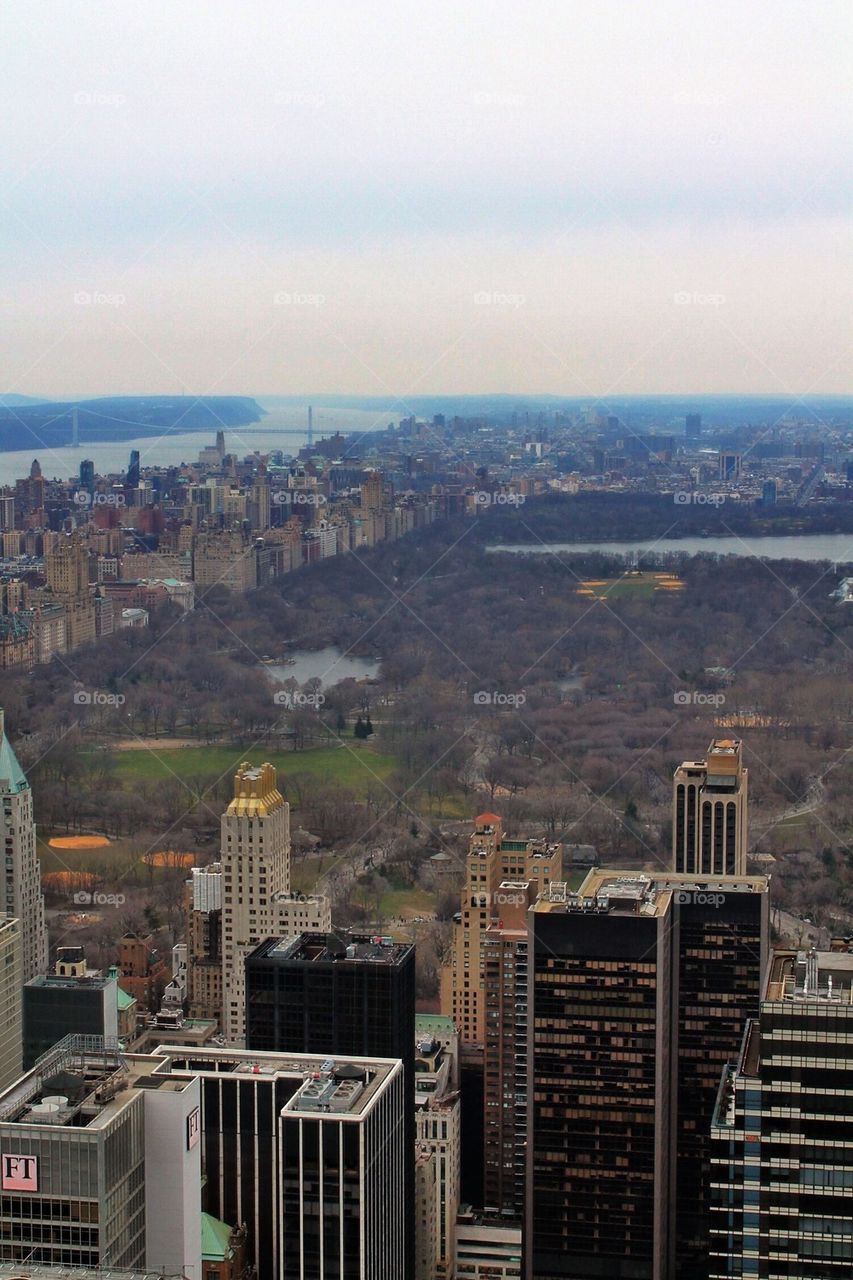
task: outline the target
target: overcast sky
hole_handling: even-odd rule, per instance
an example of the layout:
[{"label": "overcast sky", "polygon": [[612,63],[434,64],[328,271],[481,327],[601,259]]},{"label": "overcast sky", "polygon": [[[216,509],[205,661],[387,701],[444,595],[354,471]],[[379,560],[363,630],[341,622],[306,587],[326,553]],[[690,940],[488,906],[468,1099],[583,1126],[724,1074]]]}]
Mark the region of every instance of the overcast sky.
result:
[{"label": "overcast sky", "polygon": [[798,394],[850,391],[849,87],[850,0],[585,0],[520,3],[289,3],[285,0],[6,0],[0,17],[3,168],[0,178],[2,390],[49,396],[188,391],[196,394],[554,392],[566,395],[728,391]]}]

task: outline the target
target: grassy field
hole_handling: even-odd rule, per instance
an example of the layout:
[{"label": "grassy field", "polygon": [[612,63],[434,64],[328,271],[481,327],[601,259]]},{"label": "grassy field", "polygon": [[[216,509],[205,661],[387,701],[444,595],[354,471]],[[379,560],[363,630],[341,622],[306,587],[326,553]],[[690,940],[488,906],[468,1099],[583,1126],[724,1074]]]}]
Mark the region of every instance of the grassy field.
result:
[{"label": "grassy field", "polygon": [[241,762],[248,756],[254,765],[268,760],[275,766],[286,789],[288,777],[301,774],[338,783],[361,795],[379,779],[385,780],[395,769],[395,757],[361,743],[346,747],[320,748],[296,752],[277,752],[262,748],[249,751],[242,747],[206,746],[159,750],[154,744],[150,750],[116,752],[116,776],[131,784],[136,780],[155,781],[177,776],[183,781],[203,779],[213,783],[220,777],[233,775]]},{"label": "grassy field", "polygon": [[[405,889],[391,889],[382,896],[379,904],[381,916],[386,919],[410,918],[417,915],[432,915],[435,910],[435,897],[429,893],[417,888],[407,888]],[[354,896],[355,900],[371,909],[375,901],[359,887]]]},{"label": "grassy field", "polygon": [[683,584],[673,575],[659,573],[645,572],[611,579],[592,579],[583,581],[577,589],[577,594],[589,599],[608,600],[629,596],[648,598],[657,591],[671,592],[683,589]]}]

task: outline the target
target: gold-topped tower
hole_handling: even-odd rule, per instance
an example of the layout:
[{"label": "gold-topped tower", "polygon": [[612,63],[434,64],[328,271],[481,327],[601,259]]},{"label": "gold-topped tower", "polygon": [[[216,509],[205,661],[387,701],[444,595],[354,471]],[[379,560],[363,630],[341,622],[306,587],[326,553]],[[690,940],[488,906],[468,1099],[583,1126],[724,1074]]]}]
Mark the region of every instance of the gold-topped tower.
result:
[{"label": "gold-topped tower", "polygon": [[234,779],[234,797],[227,808],[227,815],[232,816],[257,817],[267,816],[285,804],[285,799],[277,787],[277,777],[275,767],[268,761],[258,767],[243,761],[239,767]]},{"label": "gold-topped tower", "polygon": [[260,942],[279,933],[280,921],[279,901],[290,891],[290,830],[289,805],[278,789],[275,769],[269,762],[257,767],[244,762],[239,767],[234,780],[234,796],[221,819],[223,1008],[223,1031],[229,1044],[242,1046],[245,1038],[245,989],[244,966],[245,955]]}]

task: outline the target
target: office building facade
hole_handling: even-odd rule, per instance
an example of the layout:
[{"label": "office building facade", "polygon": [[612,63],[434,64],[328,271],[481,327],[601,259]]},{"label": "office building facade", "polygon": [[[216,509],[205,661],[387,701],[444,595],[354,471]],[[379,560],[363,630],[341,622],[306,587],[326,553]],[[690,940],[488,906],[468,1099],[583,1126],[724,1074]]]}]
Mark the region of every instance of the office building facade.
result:
[{"label": "office building facade", "polygon": [[12,918],[0,916],[0,1091],[20,1076],[22,1069],[22,1016],[21,939],[19,922]]},{"label": "office building facade", "polygon": [[524,1210],[527,1127],[528,951],[527,917],[532,895],[532,885],[505,880],[499,888],[502,916],[488,925],[483,940],[485,1004],[483,1163],[484,1172],[483,1211],[520,1221]]},{"label": "office building facade", "polygon": [[52,974],[31,979],[23,988],[23,1029],[24,1069],[30,1069],[41,1056],[67,1035],[77,1034],[103,1037],[114,1042],[118,1036],[118,985],[115,978],[83,975],[77,976]]},{"label": "office building facade", "polygon": [[410,1276],[404,1247],[412,1204],[405,1196],[405,1166],[408,1154],[407,1101],[400,1061],[356,1056],[333,1060],[319,1055],[265,1054],[235,1050],[181,1050],[165,1046],[156,1051],[163,1061],[155,1074],[197,1080],[201,1091],[201,1139],[205,1168],[204,1210],[220,1220],[246,1225],[248,1261],[257,1269],[257,1280],[380,1280]]},{"label": "office building facade", "polygon": [[748,769],[742,764],[742,742],[736,739],[714,739],[703,759],[683,762],[675,772],[673,782],[672,826],[673,834],[672,868],[675,872],[706,876],[745,876],[748,842]]},{"label": "office building facade", "polygon": [[416,1019],[415,1100],[417,1154],[416,1179],[416,1280],[453,1280],[456,1270],[456,1221],[460,1203],[461,1103],[458,1086],[458,1034],[451,1020],[438,1015],[418,1015]]},{"label": "office building facade", "polygon": [[767,938],[767,881],[763,877],[699,879],[686,876],[598,870],[590,873],[576,895],[554,883],[530,911],[527,1171],[525,1215],[527,1280],[603,1280],[612,1276],[640,1280],[698,1280],[707,1255],[707,1199],[710,1176],[710,1125],[717,1092],[712,1080],[736,1051],[747,1019],[757,1011]]},{"label": "office building facade", "polygon": [[199,1115],[199,1083],[194,1078],[170,1080],[152,1075],[161,1059],[123,1055],[99,1038],[67,1037],[27,1073],[0,1094],[0,1260],[8,1262],[96,1268],[157,1268],[168,1274],[200,1275],[201,1255],[199,1198],[201,1187],[200,1147],[196,1137]]},{"label": "office building facade", "polygon": [[502,820],[497,814],[483,813],[475,819],[466,860],[466,882],[462,892],[460,913],[455,920],[450,964],[441,971],[441,1011],[453,1019],[459,1029],[462,1044],[483,1045],[485,1038],[485,994],[482,944],[485,932],[492,922],[501,919],[500,885],[505,881],[534,883],[538,891],[546,888],[552,879],[562,880],[562,845],[540,840],[512,840],[505,837]]},{"label": "office building facade", "polygon": [[26,981],[47,971],[48,961],[48,942],[39,862],[36,850],[36,831],[31,788],[6,735],[3,712],[0,708],[0,803],[2,807],[4,844],[2,913],[17,920],[20,928],[21,963],[21,981]]},{"label": "office building facade", "polygon": [[[266,939],[245,961],[246,1003],[246,1046],[253,1051],[316,1053],[338,1058],[355,1054],[398,1059],[402,1061],[407,1108],[405,1120],[407,1146],[404,1170],[407,1203],[414,1203],[415,1098],[414,1079],[415,1015],[415,962],[413,945],[384,938],[332,933],[323,938],[309,933],[293,939]],[[410,1220],[405,1225],[408,1274],[414,1263],[414,1234]]]},{"label": "office building facade", "polygon": [[737,1060],[723,1074],[712,1129],[712,1187],[710,1273],[713,1280],[747,1277],[761,1280],[842,1280],[853,1272],[853,960],[846,941],[833,951],[780,951],[773,954],[759,1016],[748,1024]]}]

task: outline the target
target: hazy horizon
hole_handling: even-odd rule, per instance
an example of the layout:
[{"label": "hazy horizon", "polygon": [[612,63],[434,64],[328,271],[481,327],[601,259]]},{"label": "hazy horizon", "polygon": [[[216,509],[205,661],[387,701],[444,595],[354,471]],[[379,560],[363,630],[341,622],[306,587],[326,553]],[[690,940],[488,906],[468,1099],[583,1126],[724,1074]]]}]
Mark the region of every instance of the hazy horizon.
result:
[{"label": "hazy horizon", "polygon": [[150,3],[141,8],[56,0],[47,17],[21,0],[6,5],[6,71],[0,90],[6,160],[0,226],[5,253],[3,390],[57,399],[68,385],[79,394],[256,394],[252,388],[325,386],[324,395],[421,396],[438,383],[444,395],[545,394],[602,399],[630,395],[848,393],[849,187],[846,168],[849,7],[833,0],[818,8],[784,0],[765,10],[733,3],[607,0],[581,9],[538,4],[502,13],[479,0],[461,10],[441,2],[427,13],[409,1],[375,22],[341,4],[326,2],[296,16],[268,0]]}]

